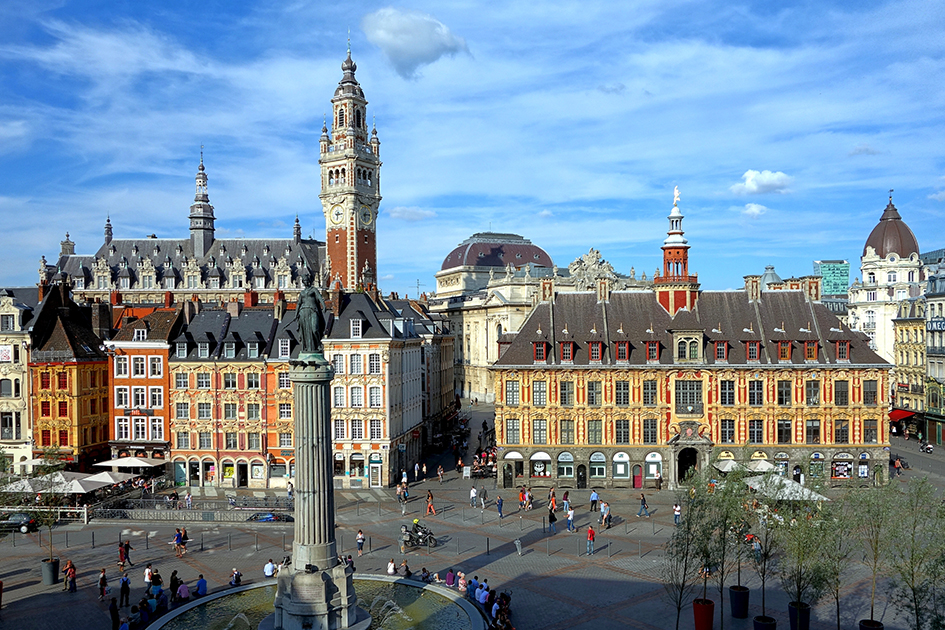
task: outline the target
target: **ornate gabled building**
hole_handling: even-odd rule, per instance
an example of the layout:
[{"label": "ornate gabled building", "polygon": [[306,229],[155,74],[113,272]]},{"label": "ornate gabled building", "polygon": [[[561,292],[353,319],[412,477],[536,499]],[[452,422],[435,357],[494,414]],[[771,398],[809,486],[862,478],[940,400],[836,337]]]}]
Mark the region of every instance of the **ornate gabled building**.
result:
[{"label": "ornate gabled building", "polygon": [[[29,358],[30,342],[30,330],[38,309],[39,298],[36,286],[25,288],[0,289],[0,451],[10,464],[32,458],[31,433]],[[2,469],[9,470],[9,464]]]},{"label": "ornate gabled building", "polygon": [[926,435],[923,413],[925,409],[925,384],[927,372],[926,349],[926,298],[921,296],[902,301],[899,305],[896,316],[893,320],[895,369],[893,373],[892,408],[889,419],[900,423],[901,428],[909,427],[913,434],[920,432]]},{"label": "ornate gabled building", "polygon": [[436,274],[437,290],[428,300],[430,310],[445,317],[454,336],[454,389],[457,395],[490,403],[496,398],[489,367],[499,356],[500,343],[507,342],[519,329],[537,303],[552,287],[559,292],[594,289],[598,281],[604,279],[620,290],[642,290],[651,285],[644,272],[639,281],[633,269],[629,276],[616,273],[611,264],[592,248],[569,265],[567,269],[559,269],[545,251],[519,235],[487,232],[474,234],[456,247],[445,258],[440,271]]},{"label": "ornate gabled building", "polygon": [[613,291],[609,279],[598,280],[594,291],[557,292],[551,285],[493,367],[496,391],[496,438],[502,454],[500,477],[504,488],[524,484],[566,487],[642,487],[653,482],[657,472],[674,488],[694,466],[703,469],[720,459],[734,459],[755,469],[771,468],[809,483],[848,484],[859,478],[886,478],[887,458],[883,448],[888,442],[886,421],[890,365],[869,349],[867,337],[845,326],[820,303],[820,278],[809,276],[762,294],[760,276],[746,276],[744,291],[702,291],[688,267],[688,244],[683,237],[682,215],[675,203],[664,248],[664,267],[649,290]]}]

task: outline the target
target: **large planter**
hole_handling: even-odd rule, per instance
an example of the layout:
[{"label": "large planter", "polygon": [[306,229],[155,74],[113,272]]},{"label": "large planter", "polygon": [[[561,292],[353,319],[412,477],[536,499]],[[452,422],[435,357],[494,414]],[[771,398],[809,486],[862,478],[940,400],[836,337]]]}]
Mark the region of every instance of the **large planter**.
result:
[{"label": "large planter", "polygon": [[59,575],[60,559],[57,557],[51,560],[47,559],[43,559],[41,564],[42,576],[42,583],[45,585],[56,585],[59,581]]},{"label": "large planter", "polygon": [[747,618],[748,613],[750,590],[748,587],[737,585],[729,586],[731,617],[741,619]]},{"label": "large planter", "polygon": [[707,599],[696,598],[693,602],[693,607],[695,630],[713,630],[714,622],[714,601]]},{"label": "large planter", "polygon": [[809,630],[810,626],[810,622],[811,606],[804,602],[791,602],[788,604],[789,610],[789,620],[791,630]]},{"label": "large planter", "polygon": [[776,630],[777,626],[777,622],[775,618],[763,615],[761,616],[757,616],[753,618],[753,624],[754,630]]},{"label": "large planter", "polygon": [[859,630],[883,630],[885,625],[881,622],[873,620],[866,619],[859,621]]}]

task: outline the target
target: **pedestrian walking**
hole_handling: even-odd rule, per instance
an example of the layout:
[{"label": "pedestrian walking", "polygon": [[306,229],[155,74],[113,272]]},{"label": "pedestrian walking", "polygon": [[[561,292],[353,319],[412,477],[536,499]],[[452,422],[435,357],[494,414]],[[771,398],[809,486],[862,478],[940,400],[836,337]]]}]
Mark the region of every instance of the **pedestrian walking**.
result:
[{"label": "pedestrian walking", "polygon": [[185,501],[186,507],[188,510],[192,509],[193,505],[193,499],[192,495],[190,491],[188,491],[185,496]]},{"label": "pedestrian walking", "polygon": [[65,573],[64,590],[67,590],[72,593],[76,592],[76,582],[77,570],[71,559],[66,563],[66,568],[62,571]]},{"label": "pedestrian walking", "polygon": [[551,509],[551,505],[549,505],[548,514],[549,529],[552,534],[556,534],[556,525],[557,518],[555,514],[553,509]]},{"label": "pedestrian walking", "polygon": [[180,558],[182,557],[181,548],[182,537],[182,533],[180,528],[176,528],[173,542],[175,551],[176,557]]},{"label": "pedestrian walking", "polygon": [[655,478],[657,490],[660,491],[662,487],[662,478],[661,473],[658,469],[655,474]]},{"label": "pedestrian walking", "polygon": [[609,503],[605,501],[602,508],[601,513],[601,523],[603,528],[609,529],[611,524],[611,509]]},{"label": "pedestrian walking", "polygon": [[485,510],[487,506],[488,496],[487,492],[483,484],[479,491],[478,495],[481,505],[481,510]]},{"label": "pedestrian walking", "polygon": [[130,551],[135,549],[130,545],[130,541],[126,539],[123,544],[124,546],[124,552],[125,562],[131,567],[135,566],[130,559]]},{"label": "pedestrian walking", "polygon": [[102,567],[98,582],[99,590],[99,601],[104,601],[108,584],[106,573],[106,569]]},{"label": "pedestrian walking", "polygon": [[502,508],[503,504],[503,500],[502,500],[501,496],[497,496],[496,503],[497,510],[500,520],[503,518]]},{"label": "pedestrian walking", "polygon": [[149,562],[146,566],[144,573],[144,581],[146,593],[150,593],[152,583],[153,573],[152,566]]},{"label": "pedestrian walking", "polygon": [[402,511],[402,515],[406,515],[406,498],[404,494],[403,484],[398,484],[397,489],[397,499],[401,506]]},{"label": "pedestrian walking", "polygon": [[470,491],[470,507],[475,509],[476,505],[477,491],[473,484]]},{"label": "pedestrian walking", "polygon": [[414,481],[415,483],[419,482],[420,466],[419,462],[416,462],[414,468]]},{"label": "pedestrian walking", "polygon": [[402,484],[406,484],[408,482],[407,473],[406,469],[402,469]]},{"label": "pedestrian walking", "polygon": [[896,476],[901,476],[902,472],[902,467],[901,460],[898,456],[894,461],[894,465]]},{"label": "pedestrian walking", "polygon": [[562,506],[565,513],[569,511],[570,507],[569,496],[569,491],[566,490],[563,495],[562,500]]},{"label": "pedestrian walking", "polygon": [[570,533],[577,530],[573,527],[574,513],[573,507],[568,507],[567,514],[567,529]]},{"label": "pedestrian walking", "polygon": [[427,468],[426,463],[424,463],[421,470],[422,472],[422,477],[424,480],[427,476]]},{"label": "pedestrian walking", "polygon": [[643,513],[647,518],[651,517],[648,511],[648,505],[647,505],[645,497],[642,492],[640,495],[640,509],[638,512],[637,517],[640,517]]},{"label": "pedestrian walking", "polygon": [[120,584],[120,594],[119,607],[126,607],[130,605],[130,579],[126,571],[120,579],[119,586]]},{"label": "pedestrian walking", "polygon": [[186,527],[181,527],[181,538],[180,547],[182,556],[187,553],[187,544],[189,540],[189,536],[187,532]]},{"label": "pedestrian walking", "polygon": [[598,507],[599,495],[596,490],[592,490],[590,497],[590,511],[596,511]]},{"label": "pedestrian walking", "polygon": [[587,535],[587,555],[593,555],[594,551],[594,547],[595,533],[592,526],[589,525]]},{"label": "pedestrian walking", "polygon": [[118,568],[120,573],[124,571],[124,567],[126,559],[125,554],[124,544],[121,542],[119,542],[118,547],[118,552],[119,556],[118,563]]},{"label": "pedestrian walking", "polygon": [[674,503],[673,510],[674,520],[674,524],[678,526],[680,524],[681,516],[681,507],[678,503]]},{"label": "pedestrian walking", "polygon": [[363,549],[365,538],[363,531],[359,529],[356,537],[357,543],[357,548],[358,556],[361,557],[363,553]]},{"label": "pedestrian walking", "polygon": [[441,464],[438,468],[437,473],[439,481],[442,485],[443,479],[444,470]]},{"label": "pedestrian walking", "polygon": [[119,608],[117,604],[117,598],[112,597],[110,601],[109,609],[110,619],[111,617],[112,630],[118,630],[120,623],[120,619]]},{"label": "pedestrian walking", "polygon": [[436,515],[435,509],[433,503],[433,497],[432,492],[428,490],[427,497],[427,504],[426,515],[431,514]]}]

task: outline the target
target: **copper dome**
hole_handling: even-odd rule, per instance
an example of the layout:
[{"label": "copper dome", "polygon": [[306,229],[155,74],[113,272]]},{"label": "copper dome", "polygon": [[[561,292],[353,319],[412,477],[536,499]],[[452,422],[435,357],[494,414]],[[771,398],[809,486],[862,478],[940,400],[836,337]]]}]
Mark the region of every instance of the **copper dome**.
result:
[{"label": "copper dome", "polygon": [[486,232],[488,233],[476,233],[451,251],[442,264],[441,270],[462,266],[487,267],[504,267],[509,264],[518,267],[528,263],[544,267],[551,267],[553,263],[551,257],[541,248],[531,243],[531,241],[518,235]]},{"label": "copper dome", "polygon": [[879,222],[870,234],[864,246],[863,255],[865,255],[867,248],[872,247],[880,258],[885,258],[893,252],[902,258],[907,258],[913,253],[919,254],[919,249],[916,237],[908,225],[904,222],[890,199],[888,204]]}]

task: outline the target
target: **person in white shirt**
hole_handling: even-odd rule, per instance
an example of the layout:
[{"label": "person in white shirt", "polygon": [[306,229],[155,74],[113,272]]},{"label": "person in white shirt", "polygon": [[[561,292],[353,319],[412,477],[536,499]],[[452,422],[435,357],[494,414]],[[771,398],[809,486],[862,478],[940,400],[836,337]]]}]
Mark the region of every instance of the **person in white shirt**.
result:
[{"label": "person in white shirt", "polygon": [[266,578],[270,578],[274,577],[276,570],[276,566],[271,558],[268,562],[264,567],[264,575]]},{"label": "person in white shirt", "polygon": [[387,571],[388,575],[395,575],[397,570],[397,566],[393,559],[392,558],[388,564]]},{"label": "person in white shirt", "polygon": [[470,504],[471,508],[475,508],[476,506],[477,489],[473,485],[470,491]]},{"label": "person in white shirt", "polygon": [[486,605],[488,601],[489,595],[488,584],[483,584],[482,590],[478,600],[481,605]]},{"label": "person in white shirt", "polygon": [[151,564],[148,564],[144,571],[144,580],[146,592],[150,592],[150,588],[152,583],[152,571]]}]

